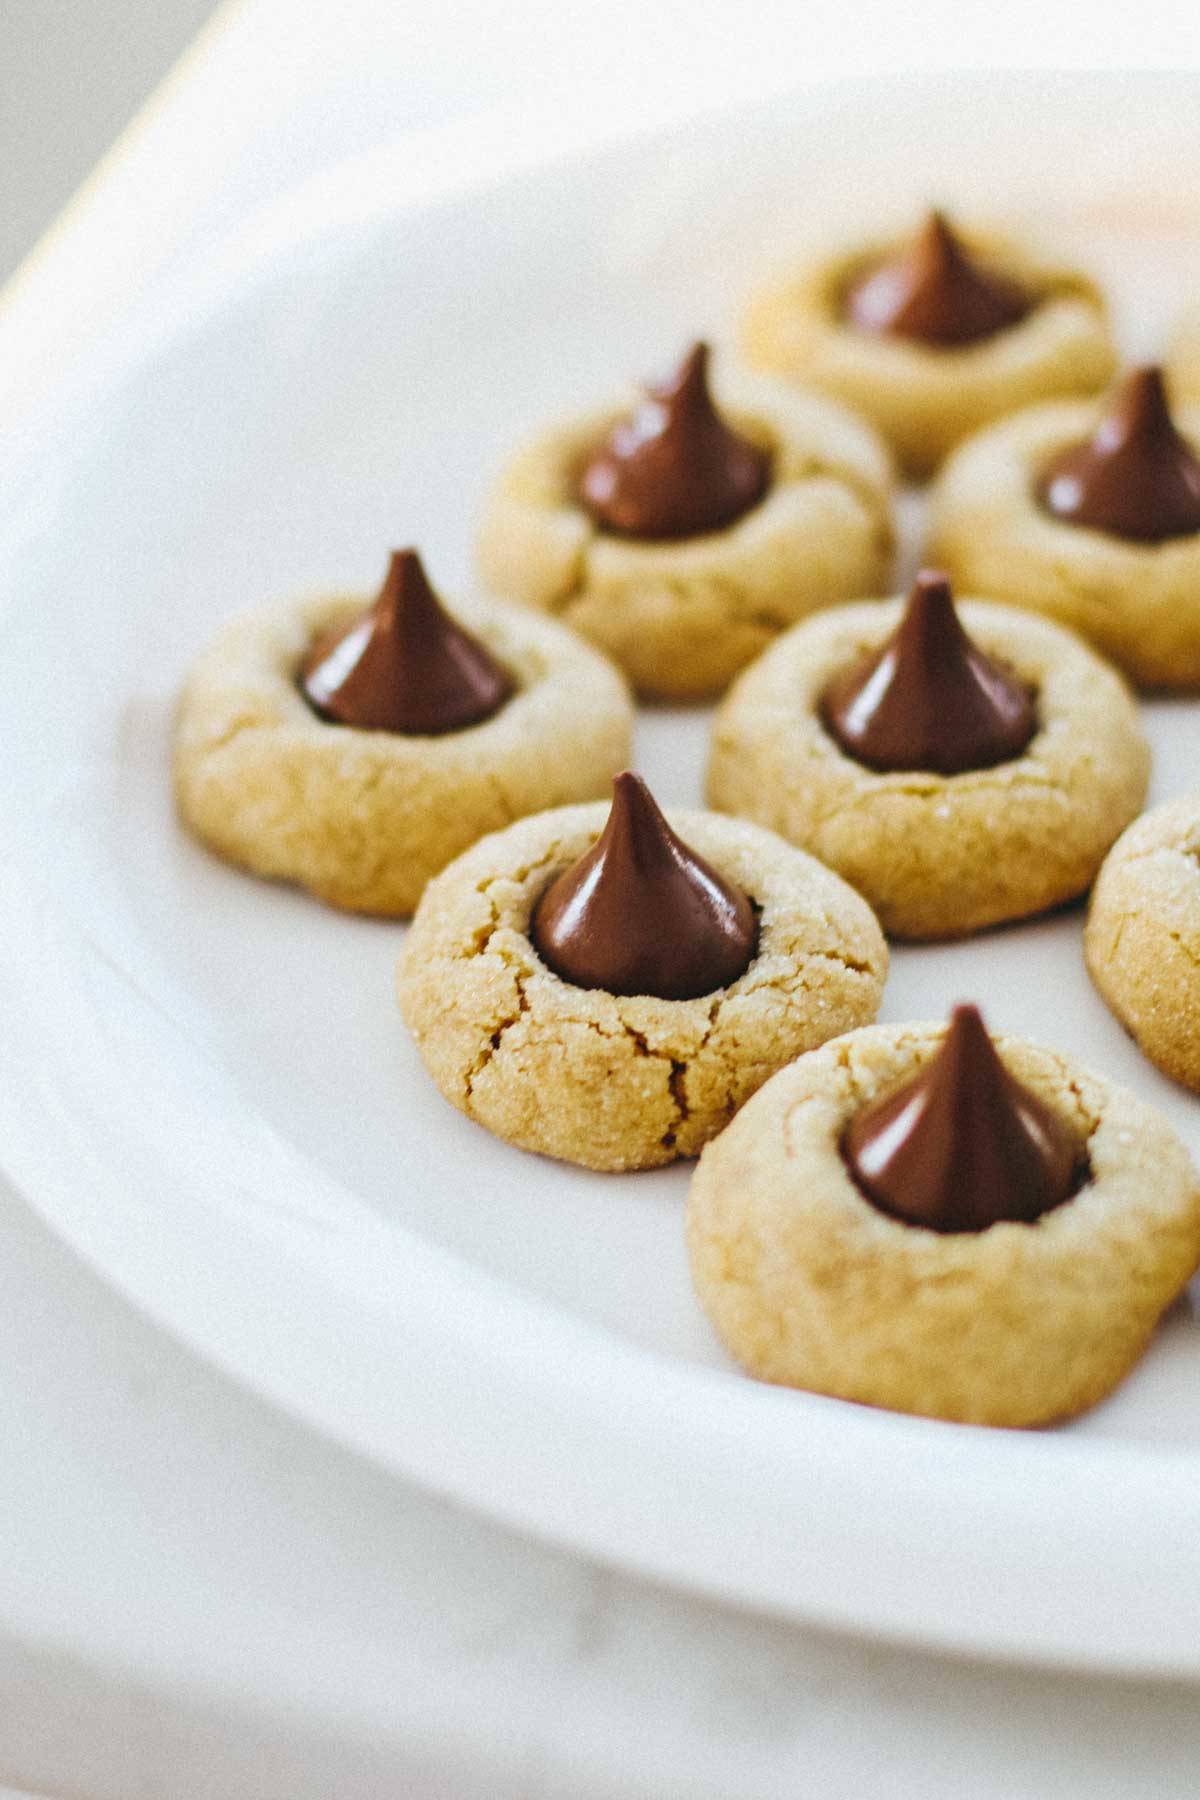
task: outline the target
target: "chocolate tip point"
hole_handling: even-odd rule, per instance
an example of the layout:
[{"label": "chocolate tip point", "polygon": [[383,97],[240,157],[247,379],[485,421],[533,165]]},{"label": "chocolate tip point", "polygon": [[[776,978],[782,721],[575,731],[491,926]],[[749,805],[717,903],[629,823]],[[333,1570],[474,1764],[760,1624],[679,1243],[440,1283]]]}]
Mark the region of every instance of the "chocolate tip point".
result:
[{"label": "chocolate tip point", "polygon": [[390,555],[387,577],[388,585],[396,584],[406,586],[411,583],[423,583],[427,585],[427,577],[420,555],[414,547],[409,546],[398,549],[393,549]]},{"label": "chocolate tip point", "polygon": [[699,396],[707,393],[710,347],[706,340],[695,340],[686,351],[674,373],[664,385],[665,392],[679,396]]},{"label": "chocolate tip point", "polygon": [[924,569],[919,572],[906,598],[902,620],[911,629],[917,625],[923,632],[931,629],[940,636],[957,634],[960,627],[949,577],[942,570]]},{"label": "chocolate tip point", "polygon": [[1142,422],[1160,422],[1170,418],[1163,367],[1158,364],[1137,365],[1131,370],[1117,391],[1116,404],[1118,410],[1135,415]]},{"label": "chocolate tip point", "polygon": [[607,840],[622,839],[641,846],[643,854],[647,846],[677,843],[676,836],[645,779],[635,771],[626,769],[614,778],[612,802],[603,835]]},{"label": "chocolate tip point", "polygon": [[998,1054],[980,1007],[972,1002],[960,1002],[951,1008],[943,1043],[943,1051],[951,1047],[959,1057],[966,1055],[977,1068],[981,1059],[990,1064]]},{"label": "chocolate tip point", "polygon": [[959,247],[959,240],[946,211],[940,207],[935,206],[930,208],[921,234],[929,245],[944,253],[956,253]]},{"label": "chocolate tip point", "polygon": [[415,609],[441,609],[437,597],[430,583],[418,550],[409,546],[391,551],[387,574],[379,598],[382,603],[410,612]]},{"label": "chocolate tip point", "polygon": [[653,813],[656,817],[661,816],[659,807],[644,777],[633,769],[625,769],[613,778],[613,808],[627,813],[637,812],[642,814]]},{"label": "chocolate tip point", "polygon": [[657,818],[662,816],[652,793],[644,778],[633,769],[626,769],[617,774],[613,779],[612,805],[610,815],[628,819],[651,816]]},{"label": "chocolate tip point", "polygon": [[949,575],[944,571],[930,566],[918,570],[910,597],[921,596],[927,599],[951,601],[953,597],[952,586]]}]

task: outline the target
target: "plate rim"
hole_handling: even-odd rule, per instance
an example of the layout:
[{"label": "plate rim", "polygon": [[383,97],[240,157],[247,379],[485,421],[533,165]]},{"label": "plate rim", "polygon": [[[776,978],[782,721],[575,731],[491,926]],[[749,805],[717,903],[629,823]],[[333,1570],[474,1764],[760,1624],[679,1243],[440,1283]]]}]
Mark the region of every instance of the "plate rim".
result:
[{"label": "plate rim", "polygon": [[[454,1448],[432,1430],[423,1447],[408,1424],[401,1455],[394,1427],[420,1392],[414,1360],[406,1393],[390,1395],[391,1410],[347,1410],[341,1382],[316,1402],[294,1357],[248,1367],[229,1328],[229,1309],[245,1318],[268,1296],[279,1327],[272,1348],[282,1352],[296,1323],[295,1258],[277,1294],[268,1276],[282,1247],[241,1221],[235,1283],[225,1257],[211,1267],[194,1241],[178,1246],[189,1258],[166,1299],[135,1239],[128,1207],[127,1174],[94,1154],[87,1196],[65,1158],[48,1164],[43,1133],[53,1121],[54,1057],[29,1058],[47,992],[4,957],[3,978],[13,1017],[24,1018],[23,1055],[9,1042],[0,1054],[0,1165],[46,1223],[145,1316],[230,1376],[269,1398],[295,1419],[405,1477],[560,1545],[712,1597],[844,1630],[1020,1662],[1143,1674],[1200,1675],[1200,1647],[1181,1627],[1167,1649],[1129,1615],[1125,1640],[1082,1644],[1045,1615],[1043,1587],[1027,1584],[1007,1619],[977,1617],[966,1629],[941,1580],[921,1594],[918,1579],[930,1569],[931,1545],[910,1523],[905,1545],[918,1586],[851,1602],[810,1560],[798,1587],[781,1594],[770,1559],[715,1539],[703,1509],[722,1496],[716,1517],[746,1498],[747,1473],[771,1474],[755,1462],[740,1421],[803,1410],[805,1481],[827,1484],[823,1538],[831,1546],[845,1538],[861,1450],[936,1446],[937,1477],[954,1488],[964,1519],[994,1551],[991,1578],[1013,1577],[1011,1558],[996,1531],[1021,1519],[1034,1485],[1049,1519],[1064,1463],[1088,1462],[1123,1494],[1127,1518],[1151,1513],[1154,1528],[1114,1540],[1107,1517],[1057,1518],[1059,1531],[1074,1530],[1078,1568],[1100,1564],[1132,1594],[1166,1525],[1174,1524],[1175,1573],[1180,1596],[1200,1596],[1196,1578],[1177,1549],[1194,1517],[1200,1453],[1071,1439],[1034,1439],[851,1409],[857,1423],[847,1427],[845,1404],[759,1388],[738,1375],[681,1365],[612,1337],[474,1269],[404,1226],[387,1226],[418,1248],[423,1277],[451,1283],[480,1308],[469,1331],[460,1319],[458,1343],[502,1374],[532,1419],[540,1402],[547,1415],[536,1470],[503,1463],[487,1443],[496,1393],[486,1381],[463,1386],[457,1423],[471,1416],[479,1442]],[[628,1464],[628,1416],[613,1414],[613,1361],[633,1374],[654,1367],[654,1381],[640,1384],[639,1453],[662,1456],[700,1395],[706,1402],[736,1388],[741,1398],[704,1468],[706,1486],[685,1517],[660,1518],[648,1538],[643,1508],[624,1507],[616,1478]],[[100,406],[153,361],[286,269],[286,261],[347,229],[334,204],[297,236],[289,209],[286,241],[210,292],[207,305],[115,379]],[[854,1530],[896,1554],[893,1513],[928,1519],[932,1471],[925,1466],[893,1470],[894,1487],[871,1494]],[[604,1464],[582,1467],[569,1493],[547,1489],[584,1397],[608,1435]],[[37,912],[36,878],[13,867],[0,888],[7,942],[21,942]],[[971,1445],[1004,1445],[1005,1486],[972,1513]],[[496,1356],[516,1303],[525,1319],[538,1314],[537,1343],[507,1345],[507,1359]],[[412,1342],[424,1379],[445,1378],[445,1345]],[[645,129],[546,164],[625,153]],[[764,110],[762,102],[745,102],[705,119],[709,129]],[[388,1315],[388,1336],[379,1339],[371,1318],[370,1348],[394,1347],[395,1316]],[[303,1284],[312,1326],[322,1312],[316,1288]],[[437,195],[431,205],[467,203],[477,190]],[[830,83],[841,96],[871,81]],[[785,1497],[781,1492],[761,1515],[774,1518]],[[410,209],[391,206],[378,215],[390,221]],[[488,193],[514,178],[502,169]],[[330,196],[349,191],[340,180],[329,184]],[[860,1448],[848,1459],[846,1435]]]}]

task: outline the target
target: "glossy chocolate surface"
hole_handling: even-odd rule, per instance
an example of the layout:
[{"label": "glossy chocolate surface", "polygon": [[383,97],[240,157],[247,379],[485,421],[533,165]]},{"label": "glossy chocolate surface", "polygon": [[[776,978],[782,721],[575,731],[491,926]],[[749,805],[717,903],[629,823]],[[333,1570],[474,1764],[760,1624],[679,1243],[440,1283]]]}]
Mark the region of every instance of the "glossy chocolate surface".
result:
[{"label": "glossy chocolate surface", "polygon": [[1171,420],[1160,367],[1151,365],[1135,369],[1117,389],[1111,405],[1092,437],[1059,455],[1041,477],[1037,495],[1048,511],[1066,522],[1135,541],[1154,543],[1200,532],[1200,461]]},{"label": "glossy chocolate surface", "polygon": [[948,579],[936,570],[919,573],[897,630],[884,646],[833,679],[821,699],[821,715],[826,728],[849,756],[877,772],[926,771],[948,775],[990,767],[1021,755],[1037,730],[1036,706],[1031,692],[972,642],[957,616]]},{"label": "glossy chocolate surface", "polygon": [[758,923],[749,898],[729,884],[673,832],[640,776],[626,771],[615,778],[610,818],[595,845],[551,884],[535,907],[530,929],[532,941],[548,967],[573,985],[624,995],[651,995],[670,1000],[693,998],[726,986],[746,971],[757,947]]},{"label": "glossy chocolate surface", "polygon": [[936,347],[957,347],[985,339],[1025,318],[1033,302],[1014,282],[976,263],[943,214],[933,211],[920,232],[898,256],[874,268],[851,288],[846,299],[846,315],[852,324],[866,333],[903,337]]},{"label": "glossy chocolate surface", "polygon": [[1070,1197],[1087,1179],[1083,1149],[1042,1101],[1009,1073],[998,1056],[976,1006],[956,1006],[940,1049],[914,1080],[854,1117],[842,1140],[842,1155],[857,1186],[878,1209],[903,1221],[945,1233],[981,1231],[1000,1221],[1032,1222]]},{"label": "glossy chocolate surface", "polygon": [[598,525],[608,531],[640,539],[676,539],[718,530],[734,522],[762,499],[770,480],[770,456],[728,426],[715,408],[707,383],[708,345],[697,342],[669,381],[647,388],[647,398],[632,416],[619,422],[586,463],[579,484],[579,499]]},{"label": "glossy chocolate surface", "polygon": [[309,649],[300,670],[300,689],[317,714],[333,723],[410,735],[441,735],[482,722],[496,713],[514,691],[513,680],[478,640],[457,624],[443,609],[430,586],[415,549],[394,552],[382,590],[370,608],[347,627],[320,636]]}]

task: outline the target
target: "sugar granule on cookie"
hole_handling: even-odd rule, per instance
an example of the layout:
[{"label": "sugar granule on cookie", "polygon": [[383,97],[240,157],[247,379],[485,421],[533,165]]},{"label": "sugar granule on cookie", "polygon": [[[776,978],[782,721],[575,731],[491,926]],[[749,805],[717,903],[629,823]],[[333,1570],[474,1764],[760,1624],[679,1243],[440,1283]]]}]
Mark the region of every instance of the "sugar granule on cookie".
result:
[{"label": "sugar granule on cookie", "polygon": [[703,1155],[688,1194],[687,1237],[695,1290],[722,1341],[747,1372],[763,1380],[905,1412],[990,1425],[1033,1426],[1071,1417],[1104,1397],[1138,1361],[1158,1321],[1200,1263],[1200,1187],[1186,1151],[1160,1116],[1130,1094],[1049,1051],[1012,1039],[991,1040],[976,1009],[959,1007],[947,1028],[928,1025],[865,1027],[808,1054],[770,1080]]},{"label": "sugar granule on cookie", "polygon": [[824,612],[784,635],[733,685],[714,722],[706,792],[711,805],[759,821],[831,865],[870,901],[889,935],[918,939],[957,936],[1058,906],[1088,888],[1110,844],[1143,804],[1150,756],[1133,702],[1117,675],[1068,632],[978,599],[956,603],[943,572],[925,569],[904,602],[863,603]]},{"label": "sugar granule on cookie", "polygon": [[483,840],[430,884],[417,913],[397,970],[400,1008],[434,1082],[452,1104],[508,1142],[593,1169],[648,1168],[696,1153],[770,1074],[806,1048],[875,1015],[888,962],[882,934],[866,903],[822,865],[757,827],[706,812],[662,813],[636,775],[618,777],[611,807],[579,807],[544,813]]},{"label": "sugar granule on cookie", "polygon": [[178,811],[191,830],[222,858],[255,874],[299,883],[335,907],[383,915],[411,914],[428,879],[480,836],[544,806],[600,796],[629,755],[633,712],[624,681],[604,658],[553,622],[495,603],[439,602],[413,549],[396,552],[375,602],[338,595],[247,614],[224,628],[193,669],[183,693],[176,725],[174,772]]}]

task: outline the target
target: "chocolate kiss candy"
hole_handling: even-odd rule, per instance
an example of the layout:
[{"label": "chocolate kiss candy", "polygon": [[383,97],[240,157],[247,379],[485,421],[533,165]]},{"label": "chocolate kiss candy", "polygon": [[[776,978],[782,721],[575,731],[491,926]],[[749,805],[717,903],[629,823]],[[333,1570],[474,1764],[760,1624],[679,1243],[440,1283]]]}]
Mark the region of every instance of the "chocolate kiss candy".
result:
[{"label": "chocolate kiss candy", "polygon": [[670,381],[647,388],[648,397],[633,416],[620,422],[586,463],[579,483],[579,498],[594,520],[606,530],[643,539],[671,539],[714,531],[733,522],[761,499],[769,483],[770,457],[726,425],[714,407],[707,383],[708,345],[697,342]]},{"label": "chocolate kiss candy", "polygon": [[980,1231],[1001,1220],[1031,1222],[1066,1200],[1080,1186],[1083,1167],[1080,1149],[1053,1113],[1007,1071],[996,1052],[976,1006],[962,1004],[954,1009],[941,1048],[913,1082],[855,1116],[842,1141],[842,1154],[858,1187],[878,1208],[902,1220],[942,1232]]},{"label": "chocolate kiss candy", "polygon": [[919,573],[898,628],[884,646],[833,680],[821,701],[823,723],[846,752],[857,761],[877,771],[930,771],[946,775],[990,767],[1020,755],[1036,731],[1036,711],[1030,692],[976,646],[964,630],[956,612],[947,578],[934,570]]},{"label": "chocolate kiss candy", "polygon": [[1030,311],[1031,300],[1013,283],[976,265],[942,213],[933,211],[918,236],[900,256],[877,267],[850,290],[846,303],[848,317],[859,329],[876,334],[897,335],[935,346],[950,347],[978,341],[1020,321]]},{"label": "chocolate kiss candy", "polygon": [[1169,413],[1160,368],[1151,366],[1135,369],[1117,390],[1112,405],[1092,437],[1057,457],[1039,482],[1038,497],[1052,514],[1070,523],[1143,542],[1155,542],[1200,532],[1200,461],[1174,426]]},{"label": "chocolate kiss candy", "polygon": [[642,779],[629,771],[615,777],[611,813],[597,843],[548,887],[534,910],[530,935],[543,960],[568,983],[621,995],[651,995],[670,1000],[694,998],[729,984],[745,971],[757,946],[757,920],[747,896],[730,886],[672,831]]},{"label": "chocolate kiss candy", "polygon": [[334,723],[412,735],[437,735],[461,729],[490,718],[513,692],[513,681],[482,645],[446,614],[432,590],[416,551],[409,549],[393,553],[383,588],[370,609],[346,628],[319,636],[301,664],[300,688],[318,714]]}]

